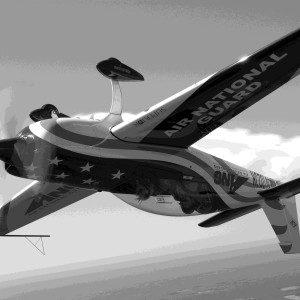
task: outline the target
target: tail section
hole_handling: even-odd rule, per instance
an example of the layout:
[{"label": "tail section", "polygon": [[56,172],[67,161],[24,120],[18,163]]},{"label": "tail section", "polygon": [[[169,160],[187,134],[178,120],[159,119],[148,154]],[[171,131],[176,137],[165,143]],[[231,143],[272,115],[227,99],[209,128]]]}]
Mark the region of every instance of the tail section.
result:
[{"label": "tail section", "polygon": [[265,200],[261,205],[270,223],[280,242],[279,244],[281,248],[285,254],[289,254],[300,253],[300,238],[298,220],[296,202],[295,196],[288,198],[280,198],[276,200]]},{"label": "tail section", "polygon": [[300,178],[298,178],[275,187],[268,190],[260,191],[259,193],[264,199],[261,205],[280,242],[279,244],[281,247],[284,253],[289,254],[296,253],[300,253],[300,238],[298,220],[296,201],[295,195],[300,194]]}]

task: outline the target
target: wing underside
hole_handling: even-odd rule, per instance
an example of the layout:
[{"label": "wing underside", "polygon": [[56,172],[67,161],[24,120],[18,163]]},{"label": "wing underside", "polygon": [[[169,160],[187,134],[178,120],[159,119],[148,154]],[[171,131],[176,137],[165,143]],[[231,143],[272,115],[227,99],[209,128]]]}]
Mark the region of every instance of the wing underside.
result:
[{"label": "wing underside", "polygon": [[130,142],[154,144],[181,147],[188,147],[255,103],[300,73],[300,28],[290,34],[215,74],[152,107],[148,110],[138,115],[133,121],[121,123],[112,129],[112,133],[119,139]]},{"label": "wing underside", "polygon": [[83,189],[67,185],[52,183],[46,183],[35,181],[15,196],[8,202],[1,207],[0,212],[0,235],[4,235],[21,227],[47,215],[93,194],[98,191],[94,190]]}]

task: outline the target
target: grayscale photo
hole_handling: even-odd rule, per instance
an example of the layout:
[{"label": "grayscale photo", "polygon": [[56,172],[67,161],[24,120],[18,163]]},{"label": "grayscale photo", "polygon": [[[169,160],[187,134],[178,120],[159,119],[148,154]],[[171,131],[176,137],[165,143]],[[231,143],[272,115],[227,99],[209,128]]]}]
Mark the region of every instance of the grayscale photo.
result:
[{"label": "grayscale photo", "polygon": [[300,300],[300,239],[298,209],[300,198],[300,46],[299,1],[259,1],[95,0],[2,0],[0,4],[0,239],[0,300],[68,299],[75,300]]}]

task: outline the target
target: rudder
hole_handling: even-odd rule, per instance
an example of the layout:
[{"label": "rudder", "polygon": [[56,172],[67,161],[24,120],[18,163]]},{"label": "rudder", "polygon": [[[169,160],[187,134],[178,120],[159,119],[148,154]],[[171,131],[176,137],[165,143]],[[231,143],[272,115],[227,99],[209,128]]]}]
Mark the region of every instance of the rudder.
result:
[{"label": "rudder", "polygon": [[297,209],[295,196],[288,198],[282,198],[275,200],[266,200],[261,203],[261,207],[262,207],[270,223],[280,242],[279,244],[282,250],[286,254],[291,254],[300,253],[300,237],[298,221]]}]

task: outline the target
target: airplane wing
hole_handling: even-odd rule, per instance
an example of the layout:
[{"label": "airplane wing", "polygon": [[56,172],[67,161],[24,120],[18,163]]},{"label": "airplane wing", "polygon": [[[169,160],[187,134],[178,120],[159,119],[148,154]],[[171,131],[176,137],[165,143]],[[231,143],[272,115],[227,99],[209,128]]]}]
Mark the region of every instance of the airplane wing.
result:
[{"label": "airplane wing", "polygon": [[183,91],[163,101],[138,115],[133,121],[121,123],[112,129],[112,133],[119,139],[130,142],[154,144],[181,147],[188,147],[243,111],[300,73],[300,28],[277,41],[228,67],[195,84]]},{"label": "airplane wing", "polygon": [[83,189],[62,184],[50,183],[46,183],[35,181],[16,195],[8,202],[1,207],[0,212],[0,235],[4,235],[21,227],[47,215],[95,193],[97,190]]}]

